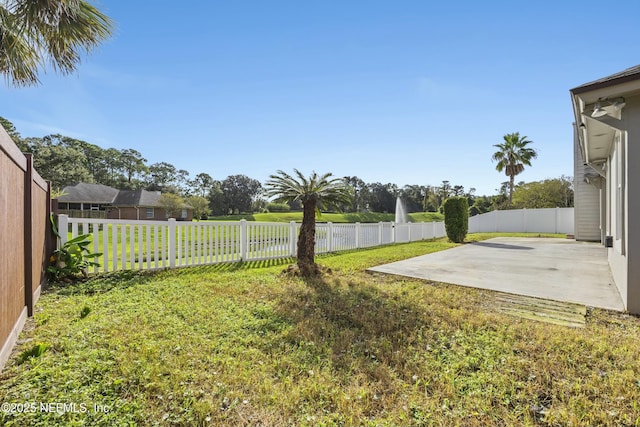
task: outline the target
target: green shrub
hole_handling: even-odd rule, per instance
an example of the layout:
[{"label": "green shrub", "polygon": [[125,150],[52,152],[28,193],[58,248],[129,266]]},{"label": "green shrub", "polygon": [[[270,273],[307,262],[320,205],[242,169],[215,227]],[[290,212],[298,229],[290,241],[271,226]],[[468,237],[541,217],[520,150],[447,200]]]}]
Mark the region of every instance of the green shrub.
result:
[{"label": "green shrub", "polygon": [[450,241],[457,243],[462,243],[464,240],[468,231],[468,202],[466,197],[453,197],[448,199],[444,203],[445,227],[447,235]]},{"label": "green shrub", "polygon": [[[90,234],[82,234],[68,241],[53,252],[49,259],[49,265],[46,270],[50,280],[54,282],[75,279],[80,273],[86,278],[88,275],[88,268],[91,266],[99,266],[100,264],[94,260],[100,257],[103,253],[91,253],[89,247],[92,241]],[[50,218],[53,232],[59,241],[61,237],[54,220],[53,215]]]},{"label": "green shrub", "polygon": [[291,210],[290,206],[286,203],[268,203],[266,206],[267,211],[270,212],[288,212]]}]

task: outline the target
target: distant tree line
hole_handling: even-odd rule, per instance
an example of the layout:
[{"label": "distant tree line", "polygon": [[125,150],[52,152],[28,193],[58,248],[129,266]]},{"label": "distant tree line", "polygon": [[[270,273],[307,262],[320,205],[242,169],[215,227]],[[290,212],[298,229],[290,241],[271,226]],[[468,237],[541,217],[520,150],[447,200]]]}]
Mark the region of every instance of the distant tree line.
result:
[{"label": "distant tree line", "polygon": [[[83,182],[101,184],[121,189],[143,189],[176,195],[194,208],[194,217],[239,213],[262,212],[269,210],[302,210],[301,203],[292,200],[286,205],[269,203],[262,184],[257,180],[242,174],[231,175],[222,180],[217,180],[204,171],[191,176],[190,172],[176,167],[168,162],[149,163],[139,151],[132,149],[103,148],[85,141],[57,134],[40,137],[22,137],[11,122],[1,117],[0,122],[21,150],[34,155],[34,166],[43,178],[51,181],[54,188],[61,189],[68,185]],[[396,184],[375,182],[368,183],[356,176],[346,176],[341,179],[347,188],[349,197],[339,205],[343,212],[370,212],[391,213],[395,211],[396,200],[399,196],[403,201],[408,212],[442,212],[444,202],[451,197],[467,197],[470,216],[498,209],[508,209],[511,181],[504,182],[493,196],[477,196],[474,188],[466,189],[447,180],[442,181],[440,185],[406,185],[400,188]],[[571,178],[563,176],[557,179],[550,179],[538,182],[513,184],[512,208],[564,207],[573,205],[573,188]],[[168,196],[166,202],[168,207],[180,204],[179,200]]]}]

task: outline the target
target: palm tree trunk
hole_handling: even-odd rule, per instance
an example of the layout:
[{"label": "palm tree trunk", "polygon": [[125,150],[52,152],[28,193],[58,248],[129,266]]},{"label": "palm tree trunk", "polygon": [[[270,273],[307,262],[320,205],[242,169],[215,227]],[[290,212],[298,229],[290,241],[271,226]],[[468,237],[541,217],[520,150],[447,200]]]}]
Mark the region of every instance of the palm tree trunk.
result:
[{"label": "palm tree trunk", "polygon": [[514,181],[515,175],[511,174],[513,175],[510,175],[510,183],[509,202],[509,209],[512,205],[512,199],[514,188]]},{"label": "palm tree trunk", "polygon": [[312,198],[303,203],[303,217],[297,244],[297,263],[302,276],[307,277],[313,275],[315,268],[315,222],[316,200]]}]

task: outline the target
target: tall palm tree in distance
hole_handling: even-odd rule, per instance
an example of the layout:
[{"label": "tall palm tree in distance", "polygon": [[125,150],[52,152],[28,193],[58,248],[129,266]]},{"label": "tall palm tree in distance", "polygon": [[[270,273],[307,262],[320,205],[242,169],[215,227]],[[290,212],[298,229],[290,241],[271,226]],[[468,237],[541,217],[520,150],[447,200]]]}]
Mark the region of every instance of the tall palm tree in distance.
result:
[{"label": "tall palm tree in distance", "polygon": [[534,142],[527,140],[527,136],[520,136],[519,132],[503,135],[504,142],[493,146],[499,149],[492,155],[492,160],[497,162],[496,166],[496,170],[500,172],[504,171],[506,176],[510,177],[509,186],[509,207],[511,206],[514,187],[514,178],[524,170],[524,165],[531,166],[531,160],[537,158],[537,153],[533,148],[527,147]]},{"label": "tall palm tree in distance", "polygon": [[88,2],[83,0],[0,0],[0,71],[5,77],[9,84],[16,86],[27,86],[39,84],[38,73],[48,63],[57,71],[67,75],[76,70],[82,52],[88,52],[110,36],[113,28],[113,21]]},{"label": "tall palm tree in distance", "polygon": [[331,173],[319,175],[314,171],[308,178],[294,168],[295,176],[290,175],[280,170],[275,175],[271,175],[266,183],[268,197],[273,197],[275,202],[287,202],[300,201],[303,206],[303,217],[297,244],[297,263],[300,273],[304,277],[314,276],[318,271],[315,261],[315,237],[316,215],[322,209],[337,208],[342,204],[348,203],[350,199],[349,191],[341,179],[333,178]]}]

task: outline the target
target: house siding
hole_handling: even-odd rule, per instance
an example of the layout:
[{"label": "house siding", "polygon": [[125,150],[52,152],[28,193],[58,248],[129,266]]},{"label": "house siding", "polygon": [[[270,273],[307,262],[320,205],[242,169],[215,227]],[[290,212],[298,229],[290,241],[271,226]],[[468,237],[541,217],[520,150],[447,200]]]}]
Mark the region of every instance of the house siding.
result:
[{"label": "house siding", "polygon": [[575,239],[579,241],[601,241],[600,218],[600,191],[595,185],[585,182],[586,173],[594,173],[592,168],[584,164],[577,135],[574,135],[574,224],[575,228],[574,231]]},{"label": "house siding", "polygon": [[110,219],[135,220],[167,220],[166,214],[164,209],[155,207],[154,210],[154,218],[148,218],[146,214],[146,207],[115,207],[110,209],[107,217]]},{"label": "house siding", "polygon": [[[606,205],[605,209],[606,215],[605,227],[607,235],[613,236],[614,247],[607,249],[607,255],[613,277],[625,306],[630,313],[640,314],[640,245],[640,222],[632,220],[640,215],[640,190],[635,187],[630,190],[628,184],[635,185],[640,182],[640,168],[635,166],[640,162],[640,119],[640,97],[626,97],[626,106],[622,113],[622,128],[626,130],[620,134],[620,144],[615,144],[609,156],[607,163]],[[620,205],[617,200],[618,171],[621,171],[622,199]]]},{"label": "house siding", "polygon": [[[640,161],[640,97],[627,97],[627,104],[623,113],[623,119],[626,130],[625,146],[626,152],[625,161],[626,165],[625,172],[625,183],[624,194],[624,207],[625,211],[624,222],[624,229],[627,267],[626,271],[627,281],[626,300],[623,295],[628,311],[636,314],[640,313],[640,223],[638,219],[640,215],[640,169],[638,165]],[[628,185],[635,186],[630,190]]]}]

